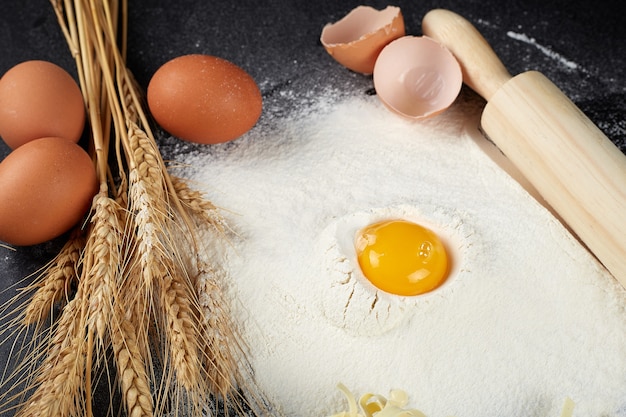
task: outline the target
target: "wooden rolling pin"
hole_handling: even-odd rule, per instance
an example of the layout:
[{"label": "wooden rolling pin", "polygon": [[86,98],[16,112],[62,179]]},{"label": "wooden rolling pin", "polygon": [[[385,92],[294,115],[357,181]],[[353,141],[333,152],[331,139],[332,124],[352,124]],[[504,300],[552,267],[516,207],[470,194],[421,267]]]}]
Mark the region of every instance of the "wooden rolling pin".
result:
[{"label": "wooden rolling pin", "polygon": [[487,101],[481,117],[481,126],[485,133],[531,183],[552,208],[615,278],[626,288],[626,156],[553,83],[537,71],[531,71],[512,77],[487,42],[473,25],[460,16],[448,10],[436,9],[426,14],[422,23],[423,34],[440,42],[454,54],[462,68],[464,82]]}]

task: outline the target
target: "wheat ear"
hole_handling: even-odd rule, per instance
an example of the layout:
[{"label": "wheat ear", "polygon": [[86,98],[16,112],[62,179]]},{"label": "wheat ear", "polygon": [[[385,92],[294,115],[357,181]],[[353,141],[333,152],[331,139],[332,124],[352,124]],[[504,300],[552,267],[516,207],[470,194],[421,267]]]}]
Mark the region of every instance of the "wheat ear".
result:
[{"label": "wheat ear", "polygon": [[[204,387],[199,346],[200,346],[198,320],[198,312],[195,306],[195,296],[186,278],[180,273],[166,273],[162,278],[160,288],[160,302],[163,320],[166,329],[165,334],[167,339],[169,362],[177,382],[189,393],[199,393]],[[169,271],[176,270],[172,267]]]},{"label": "wheat ear", "polygon": [[79,273],[79,263],[85,242],[85,238],[82,231],[78,230],[71,234],[69,239],[49,266],[42,272],[41,277],[34,285],[37,289],[30,300],[24,311],[23,323],[27,325],[35,323],[39,325],[49,316],[55,304],[69,299],[70,286],[77,281]]},{"label": "wheat ear", "polygon": [[86,352],[85,333],[84,327],[79,325],[82,307],[79,299],[73,298],[64,308],[61,316],[56,324],[47,349],[46,356],[35,377],[34,384],[37,388],[23,407],[17,411],[16,417],[63,417],[78,416],[84,408],[83,400],[85,357]]},{"label": "wheat ear", "polygon": [[114,320],[111,324],[111,333],[112,345],[119,382],[126,412],[129,417],[152,417],[154,408],[153,401],[149,386],[149,381],[146,369],[146,365],[141,358],[145,357],[137,340],[136,329],[126,315],[121,306],[117,306]]},{"label": "wheat ear", "polygon": [[229,228],[219,208],[215,206],[212,202],[205,198],[202,192],[191,188],[186,181],[178,177],[172,177],[172,183],[177,196],[187,210],[196,217],[200,219],[204,229],[209,226],[222,235],[226,232]]},{"label": "wheat ear", "polygon": [[108,324],[113,311],[114,293],[120,269],[121,250],[120,245],[123,240],[120,234],[121,227],[118,222],[120,217],[118,213],[121,209],[111,197],[104,191],[95,196],[93,205],[94,213],[91,219],[92,226],[86,246],[83,278],[88,288],[89,307],[87,313],[87,326],[95,331],[99,339],[100,343],[104,343]]},{"label": "wheat ear", "polygon": [[230,322],[229,312],[223,302],[224,298],[221,288],[217,282],[214,270],[206,263],[202,262],[198,269],[198,275],[195,280],[197,291],[200,295],[199,304],[203,314],[204,344],[204,366],[208,376],[211,390],[214,394],[223,398],[228,398],[235,390],[240,379],[237,349],[237,339],[233,333],[234,324]]}]

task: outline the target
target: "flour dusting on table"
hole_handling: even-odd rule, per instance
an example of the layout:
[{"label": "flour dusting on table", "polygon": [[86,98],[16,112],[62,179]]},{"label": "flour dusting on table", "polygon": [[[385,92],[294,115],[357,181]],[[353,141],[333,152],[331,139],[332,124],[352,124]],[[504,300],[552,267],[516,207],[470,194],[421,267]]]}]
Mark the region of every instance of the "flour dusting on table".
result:
[{"label": "flour dusting on table", "polygon": [[[575,416],[626,415],[626,293],[552,215],[482,152],[469,125],[477,123],[476,106],[461,99],[439,118],[410,123],[385,110],[374,95],[329,101],[323,97],[305,110],[295,108],[289,116],[267,121],[236,142],[178,155],[188,167],[181,173],[199,183],[217,206],[224,208],[235,233],[228,247],[219,248],[230,282],[229,291],[235,301],[233,309],[248,346],[257,384],[286,416],[323,417],[343,409],[343,399],[336,387],[340,381],[356,393],[406,390],[411,405],[429,416],[558,416],[567,396],[576,402]],[[388,216],[405,216],[431,226],[454,246],[454,269],[446,285],[425,296],[404,298],[378,292],[359,278],[351,254],[351,232],[358,224]]]}]

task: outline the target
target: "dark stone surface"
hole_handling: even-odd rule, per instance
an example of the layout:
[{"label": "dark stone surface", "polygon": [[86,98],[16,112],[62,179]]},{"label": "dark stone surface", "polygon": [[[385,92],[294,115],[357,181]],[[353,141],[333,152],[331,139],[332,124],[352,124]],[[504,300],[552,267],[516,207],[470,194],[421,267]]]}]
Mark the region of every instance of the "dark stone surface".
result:
[{"label": "dark stone surface", "polygon": [[[129,0],[130,35],[128,64],[144,88],[152,73],[169,58],[188,53],[203,53],[221,56],[243,67],[257,80],[267,101],[273,103],[275,115],[289,110],[289,100],[304,100],[322,88],[352,86],[366,90],[371,86],[367,78],[344,70],[328,56],[318,41],[323,24],[337,20],[360,3],[352,0],[266,0],[215,0],[211,1],[193,0]],[[497,0],[400,0],[393,3],[370,1],[364,3],[380,8],[390,4],[401,6],[404,15],[408,34],[421,35],[420,21],[426,12],[434,8],[448,8],[468,18],[484,35],[513,75],[534,68],[548,76],[626,153],[626,17],[618,0],[600,0],[593,2],[577,0],[517,0],[504,2]],[[0,17],[0,75],[19,62],[30,59],[43,59],[55,62],[75,74],[73,60],[58,26],[52,7],[46,0],[4,0]],[[64,241],[63,236],[55,241],[33,247],[11,250],[0,247],[0,303],[15,294],[14,285],[39,268],[54,255]],[[0,346],[0,365],[7,360],[10,342]],[[272,100],[286,90],[293,93],[288,100]],[[7,147],[0,142],[0,160],[8,153]]]}]

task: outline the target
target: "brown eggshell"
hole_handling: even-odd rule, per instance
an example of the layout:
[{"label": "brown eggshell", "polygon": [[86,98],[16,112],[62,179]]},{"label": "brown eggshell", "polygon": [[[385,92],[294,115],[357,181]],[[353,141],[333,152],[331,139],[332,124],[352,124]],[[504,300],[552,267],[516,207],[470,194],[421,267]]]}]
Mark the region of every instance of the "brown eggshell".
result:
[{"label": "brown eggshell", "polygon": [[254,126],[262,112],[262,98],[259,88],[251,76],[241,68],[230,62],[214,56],[193,54],[178,57],[166,63],[156,71],[150,81],[147,91],[147,99],[150,112],[159,125],[169,133],[183,140],[205,144],[221,143],[238,138]]},{"label": "brown eggshell", "polygon": [[456,99],[462,87],[462,71],[459,63],[450,51],[438,42],[433,39],[423,36],[405,36],[392,42],[383,49],[376,62],[373,75],[373,82],[378,98],[391,110],[407,118],[415,120],[432,117],[445,111]]},{"label": "brown eggshell", "polygon": [[34,60],[23,62],[13,67],[0,78],[0,135],[10,148],[14,149],[27,142],[39,138],[51,136],[62,137],[77,143],[83,132],[85,121],[85,107],[80,89],[70,74],[57,65],[46,61]]},{"label": "brown eggshell", "polygon": [[340,20],[324,27],[321,34],[320,41],[328,53],[338,62],[347,68],[358,73],[371,74],[373,70],[378,55],[387,44],[396,39],[405,35],[405,26],[403,17],[399,7],[389,6],[382,10],[378,10],[368,6],[358,6]]},{"label": "brown eggshell", "polygon": [[48,137],[28,142],[10,153],[0,164],[0,241],[19,246],[39,244],[63,234],[80,221],[89,209],[97,188],[96,172],[90,156],[77,144],[64,138]]}]

